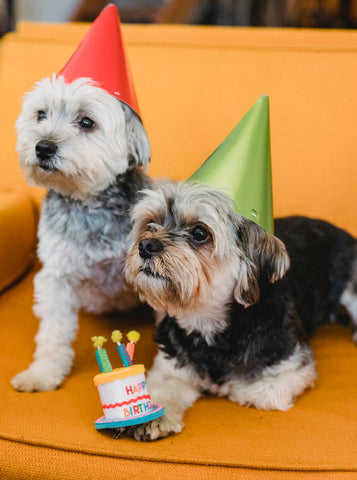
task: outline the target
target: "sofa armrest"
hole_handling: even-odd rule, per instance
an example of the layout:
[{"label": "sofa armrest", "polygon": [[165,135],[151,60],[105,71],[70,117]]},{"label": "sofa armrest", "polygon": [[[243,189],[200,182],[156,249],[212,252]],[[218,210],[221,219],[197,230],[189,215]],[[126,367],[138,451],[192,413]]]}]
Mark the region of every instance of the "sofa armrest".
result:
[{"label": "sofa armrest", "polygon": [[36,213],[34,204],[31,196],[28,190],[24,188],[10,188],[0,187],[0,194],[0,292],[6,288],[19,278],[26,270],[29,266],[33,257],[36,243]]}]

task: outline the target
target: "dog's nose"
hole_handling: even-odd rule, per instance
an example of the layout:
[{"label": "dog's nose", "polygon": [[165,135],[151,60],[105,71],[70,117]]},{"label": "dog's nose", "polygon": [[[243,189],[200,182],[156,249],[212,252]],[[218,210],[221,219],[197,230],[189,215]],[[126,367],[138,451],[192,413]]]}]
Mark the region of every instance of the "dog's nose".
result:
[{"label": "dog's nose", "polygon": [[46,140],[42,140],[37,143],[35,148],[36,154],[37,157],[41,160],[47,160],[53,156],[56,152],[57,150],[57,146],[54,142]]},{"label": "dog's nose", "polygon": [[140,241],[138,247],[139,251],[139,255],[144,259],[145,259],[149,258],[163,250],[163,245],[159,240],[152,238],[148,238]]}]

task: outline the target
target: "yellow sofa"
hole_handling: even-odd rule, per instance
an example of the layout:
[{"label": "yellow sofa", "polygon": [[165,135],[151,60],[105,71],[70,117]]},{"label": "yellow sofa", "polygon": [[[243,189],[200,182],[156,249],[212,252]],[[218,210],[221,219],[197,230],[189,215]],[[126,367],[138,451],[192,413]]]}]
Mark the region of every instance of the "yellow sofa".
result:
[{"label": "yellow sofa", "polygon": [[[146,313],[97,317],[82,313],[78,337],[75,343],[76,357],[72,373],[57,391],[31,394],[15,392],[9,380],[31,362],[38,322],[32,313],[33,291],[35,233],[39,205],[44,192],[26,186],[19,169],[15,149],[14,123],[20,109],[22,95],[36,81],[60,69],[84,34],[89,25],[46,25],[23,23],[1,42],[0,85],[0,247],[0,334],[1,342],[0,409],[0,479],[168,479],[174,478],[191,479],[357,479],[357,347],[352,343],[348,329],[330,325],[317,332],[311,342],[316,357],[318,376],[315,388],[302,395],[289,412],[266,412],[240,406],[225,399],[205,398],[198,401],[185,415],[186,426],[181,434],[153,443],[139,443],[125,437],[114,441],[108,433],[98,433],[93,423],[101,414],[100,398],[92,380],[98,369],[90,339],[92,335],[109,334],[113,328],[141,330],[142,338],[136,350],[136,360],[150,367],[156,348],[152,341],[153,321]],[[304,214],[328,219],[357,236],[356,195],[357,165],[357,93],[357,32],[173,26],[129,25],[123,28],[142,113],[151,141],[153,154],[150,172],[155,177],[163,175],[179,179],[186,179],[226,136],[262,93],[270,96],[275,215]],[[114,364],[115,350],[108,346]]]}]

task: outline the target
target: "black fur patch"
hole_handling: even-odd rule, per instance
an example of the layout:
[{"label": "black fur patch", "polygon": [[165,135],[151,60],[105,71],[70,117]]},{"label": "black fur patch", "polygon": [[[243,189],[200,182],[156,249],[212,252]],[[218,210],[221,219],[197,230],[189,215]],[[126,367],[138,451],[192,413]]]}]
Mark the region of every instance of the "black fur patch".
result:
[{"label": "black fur patch", "polygon": [[285,243],[293,265],[285,278],[273,284],[260,280],[260,300],[258,304],[246,308],[236,303],[231,303],[227,329],[215,336],[213,344],[209,345],[198,330],[189,334],[179,325],[177,320],[168,316],[158,325],[155,337],[161,351],[171,358],[176,359],[177,367],[192,366],[202,379],[207,377],[215,384],[219,385],[235,377],[240,377],[249,380],[258,379],[264,368],[276,364],[290,356],[298,344],[306,346],[309,334],[320,325],[328,321],[332,313],[336,311],[341,293],[352,273],[352,266],[357,242],[345,232],[325,222],[298,217],[292,217],[275,221],[276,235]]},{"label": "black fur patch", "polygon": [[155,338],[161,350],[171,358],[176,358],[178,368],[191,365],[202,378],[208,376],[212,382],[219,385],[237,376],[242,377],[248,380],[258,378],[262,368],[273,365],[290,356],[293,352],[297,343],[306,343],[306,339],[298,319],[285,291],[283,280],[274,285],[266,284],[261,295],[264,300],[253,306],[245,309],[242,305],[233,302],[230,312],[230,320],[228,328],[215,336],[213,345],[208,345],[200,332],[195,331],[188,335],[178,324],[176,319],[167,316],[158,326]]},{"label": "black fur patch", "polygon": [[343,230],[336,227],[327,222],[321,220],[295,216],[275,220],[275,235],[284,242],[291,260],[291,266],[287,274],[292,296],[306,332],[310,335],[320,326],[336,317],[340,297],[348,281],[352,276],[353,263],[356,256],[357,241]]}]

